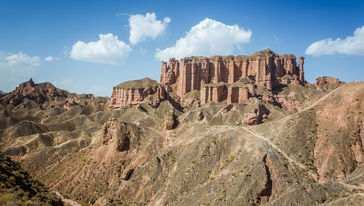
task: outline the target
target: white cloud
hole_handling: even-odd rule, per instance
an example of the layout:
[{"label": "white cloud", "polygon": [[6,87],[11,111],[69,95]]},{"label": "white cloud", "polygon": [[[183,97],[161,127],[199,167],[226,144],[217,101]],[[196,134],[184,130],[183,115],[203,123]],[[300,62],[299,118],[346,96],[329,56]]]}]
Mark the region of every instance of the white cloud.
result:
[{"label": "white cloud", "polygon": [[30,67],[36,67],[40,65],[40,59],[38,56],[34,56],[32,57],[20,51],[16,54],[12,54],[3,58],[8,62],[6,63],[10,66],[11,66]]},{"label": "white cloud", "polygon": [[353,36],[349,36],[344,39],[336,38],[338,39],[334,40],[330,38],[321,40],[313,43],[306,49],[305,53],[308,55],[318,56],[323,55],[327,55],[342,54],[351,55],[364,56],[364,26],[357,28],[354,32]]},{"label": "white cloud", "polygon": [[53,60],[55,59],[51,56],[49,56],[44,59],[49,62],[55,61]]},{"label": "white cloud", "polygon": [[79,41],[73,45],[70,53],[70,57],[76,60],[79,60],[96,63],[113,64],[118,64],[133,50],[130,46],[124,42],[117,39],[119,38],[111,33],[107,34],[100,34],[99,37],[100,39],[96,42],[92,42],[86,43],[82,41]]},{"label": "white cloud", "polygon": [[227,25],[221,22],[212,19],[206,18],[194,26],[186,33],[185,37],[181,38],[177,40],[174,46],[162,50],[158,49],[155,58],[162,60],[166,60],[171,57],[174,57],[178,59],[183,57],[195,55],[201,56],[224,55],[232,54],[235,49],[240,49],[240,44],[249,42],[253,31],[241,29],[238,25]]},{"label": "white cloud", "polygon": [[147,37],[149,37],[153,39],[163,33],[171,20],[169,17],[164,17],[163,21],[159,20],[157,20],[155,13],[146,13],[146,15],[139,15],[141,14],[131,15],[129,18],[130,34],[129,40],[132,45],[134,45],[142,41],[146,41]]}]

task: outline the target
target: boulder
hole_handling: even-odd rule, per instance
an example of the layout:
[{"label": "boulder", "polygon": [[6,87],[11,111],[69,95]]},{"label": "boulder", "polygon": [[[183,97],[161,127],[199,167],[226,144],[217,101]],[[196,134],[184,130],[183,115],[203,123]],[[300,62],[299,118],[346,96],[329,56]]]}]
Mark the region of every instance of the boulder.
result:
[{"label": "boulder", "polygon": [[246,114],[243,119],[243,122],[248,125],[256,125],[262,122],[263,118],[267,118],[267,116],[270,112],[263,104],[259,103],[257,108],[253,109],[251,112]]},{"label": "boulder", "polygon": [[200,121],[204,119],[204,115],[202,111],[199,111],[197,114],[197,120]]},{"label": "boulder", "polygon": [[163,128],[166,130],[170,130],[174,129],[177,125],[178,124],[177,115],[176,117],[175,113],[173,109],[172,111],[165,115],[165,119]]}]

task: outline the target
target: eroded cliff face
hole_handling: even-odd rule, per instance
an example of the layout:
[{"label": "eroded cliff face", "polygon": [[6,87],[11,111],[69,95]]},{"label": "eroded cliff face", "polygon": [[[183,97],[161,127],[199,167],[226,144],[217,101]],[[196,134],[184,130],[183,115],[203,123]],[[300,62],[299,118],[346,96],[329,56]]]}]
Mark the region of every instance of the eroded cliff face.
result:
[{"label": "eroded cliff face", "polygon": [[76,105],[82,100],[91,100],[95,97],[91,94],[86,94],[78,95],[74,93],[70,93],[64,90],[57,88],[50,83],[46,82],[46,83],[35,84],[33,80],[31,79],[28,81],[20,84],[16,89],[9,93],[0,96],[0,104],[9,107],[16,107],[18,106],[26,108],[34,108],[47,109],[51,107],[62,107],[66,109],[70,109],[71,107]]},{"label": "eroded cliff face", "polygon": [[[329,92],[318,90],[315,86],[286,85],[273,93],[277,96],[288,96],[298,102],[300,106],[291,111],[269,99],[270,92],[262,87],[256,87],[256,95],[240,103],[210,102],[199,106],[185,107],[181,110],[175,107],[173,99],[161,99],[159,105],[152,105],[147,102],[140,102],[135,106],[112,110],[107,109],[108,105],[101,106],[97,98],[88,101],[87,105],[81,101],[68,110],[62,107],[56,107],[45,110],[19,107],[15,108],[0,107],[0,118],[1,150],[6,151],[13,159],[18,160],[27,171],[47,184],[51,188],[94,205],[261,205],[284,205],[347,204],[351,203],[359,205],[363,200],[363,117],[364,85],[362,81],[341,85],[336,89]],[[186,95],[192,99],[196,97],[191,93]],[[265,93],[267,100],[263,99]]]},{"label": "eroded cliff face", "polygon": [[94,205],[301,205],[334,204],[343,205],[351,203],[359,205],[364,201],[364,158],[363,154],[364,134],[364,82],[355,82],[344,84],[338,80],[326,77],[320,78],[312,86],[303,80],[303,57],[299,61],[299,67],[293,55],[278,55],[267,49],[250,56],[204,58],[200,57],[184,58],[183,63],[172,59],[168,63],[162,63],[162,74],[160,83],[149,78],[125,82],[114,87],[111,99],[95,98],[90,95],[79,95],[60,90],[47,83],[36,84],[31,81],[22,84],[12,92],[0,98],[0,150],[20,162],[25,169],[55,190]]},{"label": "eroded cliff face", "polygon": [[[157,105],[162,98],[168,98],[170,92],[179,96],[180,100],[175,102],[184,107],[194,103],[197,106],[213,102],[217,103],[227,100],[227,104],[236,103],[241,103],[252,97],[257,97],[256,90],[260,86],[272,94],[275,87],[283,85],[298,85],[307,86],[304,76],[303,66],[304,62],[304,57],[299,57],[298,66],[294,55],[279,55],[268,49],[261,51],[257,52],[250,56],[241,55],[239,56],[214,56],[209,58],[205,57],[189,57],[183,58],[179,61],[173,58],[166,62],[162,62],[161,70],[160,83],[147,78],[123,83],[114,87],[110,103],[109,109],[118,109],[136,105],[142,102],[149,102],[149,104]],[[186,94],[199,92],[199,97],[190,103]]]},{"label": "eroded cliff face", "polygon": [[[213,101],[221,101],[227,99],[231,102],[238,102],[248,98],[245,90],[250,88],[249,84],[257,85],[264,87],[268,90],[272,90],[276,86],[280,84],[298,84],[305,85],[303,66],[304,62],[304,57],[299,57],[299,65],[296,64],[296,57],[293,55],[279,55],[268,49],[257,52],[250,56],[214,56],[209,58],[203,57],[187,57],[177,61],[173,58],[169,59],[169,64],[162,62],[161,75],[160,82],[164,85],[170,85],[177,94],[182,98],[186,93],[197,90],[201,92],[201,104]],[[246,85],[236,84],[231,86],[221,85],[221,82],[228,84],[233,84],[241,79],[248,79],[251,81]],[[225,87],[229,88],[229,92],[222,92]]]},{"label": "eroded cliff face", "polygon": [[168,97],[169,87],[162,86],[155,81],[148,78],[136,80],[125,82],[114,87],[111,99],[109,100],[109,104],[108,108],[111,110],[124,108],[139,104],[144,102],[155,106],[159,104],[161,100]]}]

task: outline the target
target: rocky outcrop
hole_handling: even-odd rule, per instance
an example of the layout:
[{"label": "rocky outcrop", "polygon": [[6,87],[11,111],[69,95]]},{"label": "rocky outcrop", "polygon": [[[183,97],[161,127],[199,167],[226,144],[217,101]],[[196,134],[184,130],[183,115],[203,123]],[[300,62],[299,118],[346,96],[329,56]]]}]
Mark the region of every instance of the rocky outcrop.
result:
[{"label": "rocky outcrop", "polygon": [[259,103],[256,109],[254,109],[249,113],[245,114],[243,122],[248,125],[256,125],[262,122],[263,118],[266,118],[269,113],[270,113],[269,111],[263,104]]},{"label": "rocky outcrop", "polygon": [[39,108],[44,109],[48,106],[52,108],[55,107],[61,107],[69,109],[73,106],[77,105],[80,99],[87,100],[85,99],[91,100],[95,97],[91,94],[81,94],[69,93],[68,91],[60,89],[48,82],[36,84],[31,78],[29,81],[22,83],[13,91],[2,96],[0,94],[0,104],[5,105],[20,106],[28,108]]},{"label": "rocky outcrop", "polygon": [[[299,65],[296,64],[296,57],[293,55],[279,55],[268,49],[257,52],[250,56],[241,55],[239,56],[214,56],[209,58],[203,57],[190,57],[182,58],[179,62],[174,59],[170,59],[169,64],[162,62],[161,75],[161,84],[170,85],[180,97],[189,92],[196,90],[204,90],[201,94],[201,102],[209,102],[203,99],[208,98],[216,100],[222,98],[226,99],[227,96],[223,97],[219,91],[218,87],[213,88],[206,85],[210,84],[217,84],[221,82],[229,84],[233,84],[240,79],[251,77],[254,84],[262,86],[270,90],[275,86],[282,83],[287,84],[293,83],[296,84],[305,84],[303,68],[304,61],[304,57],[299,57]],[[245,89],[240,91],[234,92],[231,97],[234,99],[239,99],[238,94],[245,95]]]},{"label": "rocky outcrop", "polygon": [[[235,103],[241,103],[256,95],[255,90],[257,86],[263,87],[269,91],[274,87],[281,84],[288,84],[305,85],[303,67],[304,61],[304,57],[299,57],[299,64],[297,65],[295,56],[291,54],[278,55],[269,49],[257,52],[250,56],[243,55],[235,56],[213,56],[209,58],[195,56],[183,58],[179,61],[174,58],[170,58],[168,63],[163,61],[161,66],[160,85],[155,81],[148,78],[123,83],[114,87],[112,96],[109,102],[109,110],[124,108],[144,102],[157,106],[161,100],[168,97],[169,92],[173,92],[178,95],[181,100],[180,104],[185,107],[193,105],[198,106],[212,102],[220,102],[226,100],[228,104]],[[195,92],[200,92],[199,101],[192,98],[183,98],[188,94]]]},{"label": "rocky outcrop", "polygon": [[39,104],[43,104],[47,101],[51,101],[56,99],[57,98],[66,98],[70,95],[67,91],[59,89],[55,87],[51,84],[49,83],[45,83],[35,84],[33,80],[31,78],[29,81],[22,83],[13,91],[5,95],[0,98],[0,103],[4,105],[8,105],[10,104],[16,106],[20,104],[26,100],[31,100]]},{"label": "rocky outcrop", "polygon": [[315,84],[314,84],[318,90],[329,91],[338,87],[342,83],[339,79],[326,76],[322,77],[317,78]]},{"label": "rocky outcrop", "polygon": [[204,119],[204,115],[202,111],[199,111],[197,114],[197,121],[202,121]]},{"label": "rocky outcrop", "polygon": [[79,99],[75,98],[67,98],[65,102],[60,105],[60,107],[64,108],[68,110],[69,110],[74,106],[78,105],[79,101]]},{"label": "rocky outcrop", "polygon": [[136,141],[138,139],[137,136],[136,132],[132,126],[125,122],[119,121],[116,119],[110,119],[109,121],[104,124],[102,128],[103,132],[103,135],[102,140],[103,144],[107,144],[111,142],[115,145],[115,149],[120,152],[128,150],[131,146],[131,143]]},{"label": "rocky outcrop", "polygon": [[144,79],[129,81],[120,84],[114,87],[111,99],[109,100],[109,104],[108,108],[111,110],[118,109],[140,104],[140,103],[144,102],[148,103],[152,105],[157,105],[162,99],[167,97],[169,88],[168,86],[162,86],[154,80],[148,78],[144,78]]},{"label": "rocky outcrop", "polygon": [[167,115],[166,113],[164,118],[165,120],[163,126],[164,129],[166,130],[170,130],[174,129],[177,125],[178,123],[177,116],[175,114],[174,110],[170,111]]}]

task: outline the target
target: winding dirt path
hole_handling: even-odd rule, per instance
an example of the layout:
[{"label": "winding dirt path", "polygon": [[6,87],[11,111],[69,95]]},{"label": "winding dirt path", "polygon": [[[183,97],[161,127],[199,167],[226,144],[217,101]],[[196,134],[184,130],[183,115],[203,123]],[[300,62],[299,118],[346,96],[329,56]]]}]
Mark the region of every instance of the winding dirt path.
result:
[{"label": "winding dirt path", "polygon": [[66,198],[61,194],[57,191],[55,191],[56,195],[61,198],[61,201],[65,204],[71,206],[80,206],[82,205],[72,200]]},{"label": "winding dirt path", "polygon": [[340,86],[331,91],[319,99],[314,103],[299,111],[297,112],[299,113],[310,109],[316,106],[320,103],[325,100],[335,92],[340,89],[344,87],[346,85],[341,85],[343,86]]},{"label": "winding dirt path", "polygon": [[293,163],[299,167],[303,170],[307,172],[308,172],[309,175],[316,180],[317,180],[317,175],[308,169],[307,168],[306,166],[299,162],[295,160],[290,157],[282,150],[275,144],[267,138],[263,136],[252,131],[246,127],[241,127],[242,129],[259,138],[267,142],[273,148],[277,151],[288,160],[291,164]]},{"label": "winding dirt path", "polygon": [[[299,162],[293,159],[282,150],[275,144],[267,138],[261,135],[254,132],[248,128],[246,127],[241,127],[242,129],[259,138],[265,141],[270,144],[273,148],[286,158],[291,164],[293,163],[298,166],[309,174],[311,177],[317,181],[318,177],[317,174],[316,174],[309,170],[306,166]],[[316,101],[316,102],[309,106],[297,112],[302,112],[310,109],[316,106],[320,103],[325,100],[329,97],[335,92],[344,87],[346,85],[343,85],[333,90]],[[345,183],[341,181],[336,180],[336,181],[349,189],[354,190],[364,190],[364,186],[358,186]]]}]

